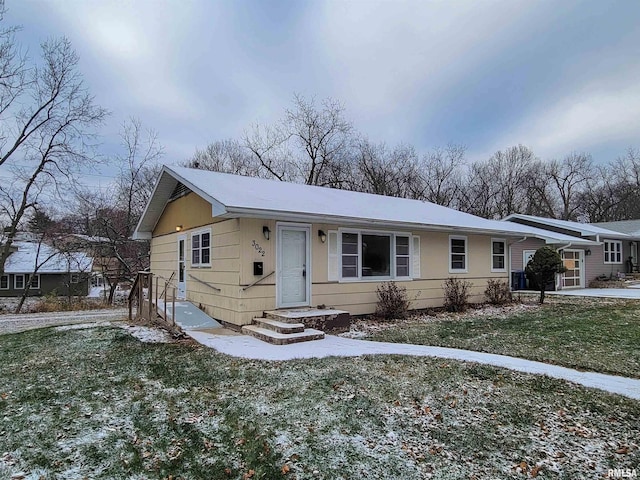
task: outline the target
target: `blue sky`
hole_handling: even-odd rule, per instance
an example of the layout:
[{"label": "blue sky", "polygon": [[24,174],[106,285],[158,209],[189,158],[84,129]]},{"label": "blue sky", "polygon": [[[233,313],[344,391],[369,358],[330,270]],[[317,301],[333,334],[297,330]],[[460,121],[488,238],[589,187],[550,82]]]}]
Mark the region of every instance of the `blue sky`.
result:
[{"label": "blue sky", "polygon": [[413,143],[420,152],[452,142],[467,145],[469,160],[486,158],[496,151],[522,142],[543,159],[559,158],[573,151],[589,151],[599,163],[621,156],[629,146],[640,148],[640,1],[507,0],[408,1],[90,0],[6,0],[6,24],[22,24],[18,38],[36,57],[39,43],[49,37],[68,36],[81,57],[81,71],[98,104],[112,112],[102,133],[106,153],[117,147],[119,126],[131,115],[140,119],[145,127],[157,130],[168,163],[182,161],[215,139],[238,138],[255,122],[271,122],[281,117],[296,92],[319,99],[330,97],[343,101],[348,116],[358,130],[376,141]]}]

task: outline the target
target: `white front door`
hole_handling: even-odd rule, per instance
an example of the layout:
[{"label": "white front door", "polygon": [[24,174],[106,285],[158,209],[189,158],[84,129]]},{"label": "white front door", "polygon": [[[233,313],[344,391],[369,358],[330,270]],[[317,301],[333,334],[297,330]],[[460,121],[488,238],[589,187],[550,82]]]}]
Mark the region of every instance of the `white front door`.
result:
[{"label": "white front door", "polygon": [[564,265],[568,270],[562,275],[561,288],[584,288],[584,269],[583,250],[562,250],[562,258]]},{"label": "white front door", "polygon": [[186,235],[182,234],[178,236],[178,254],[177,287],[177,299],[186,299]]},{"label": "white front door", "polygon": [[276,283],[277,307],[287,307],[308,306],[310,299],[310,255],[309,246],[310,226],[278,225],[277,232],[277,274]]}]

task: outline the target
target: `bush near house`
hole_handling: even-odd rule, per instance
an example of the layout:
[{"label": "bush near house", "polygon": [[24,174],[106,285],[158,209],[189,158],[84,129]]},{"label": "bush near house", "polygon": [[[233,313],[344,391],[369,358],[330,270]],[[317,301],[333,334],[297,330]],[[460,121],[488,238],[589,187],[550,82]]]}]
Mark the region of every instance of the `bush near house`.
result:
[{"label": "bush near house", "polygon": [[525,269],[527,276],[534,280],[540,292],[540,304],[544,303],[546,286],[555,281],[556,274],[566,272],[567,270],[562,261],[560,254],[554,249],[545,246],[537,250],[532,259],[527,265]]},{"label": "bush near house", "polygon": [[408,298],[406,288],[402,286],[398,286],[396,282],[386,282],[377,287],[377,294],[378,300],[376,310],[376,316],[386,320],[406,318],[411,302]]},{"label": "bush near house", "polygon": [[453,312],[464,312],[468,306],[469,292],[473,283],[453,277],[449,277],[445,282],[443,286],[444,290],[444,306],[446,310]]},{"label": "bush near house", "polygon": [[504,305],[512,302],[513,299],[511,290],[507,282],[500,280],[489,279],[487,283],[487,286],[484,293],[486,301],[493,305]]}]

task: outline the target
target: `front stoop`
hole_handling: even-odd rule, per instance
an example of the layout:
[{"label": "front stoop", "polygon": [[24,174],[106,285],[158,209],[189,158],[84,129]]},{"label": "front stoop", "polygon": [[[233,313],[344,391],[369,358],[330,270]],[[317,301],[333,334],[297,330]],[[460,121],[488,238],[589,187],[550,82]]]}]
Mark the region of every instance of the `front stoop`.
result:
[{"label": "front stoop", "polygon": [[307,328],[311,328],[324,331],[348,331],[350,326],[350,313],[342,310],[330,309],[300,308],[301,309],[294,309],[265,311],[264,316],[269,319],[273,319],[286,323],[302,323]]},{"label": "front stoop", "polygon": [[345,311],[330,309],[322,309],[303,308],[299,309],[264,311],[263,318],[254,318],[252,325],[242,326],[242,332],[266,342],[278,345],[283,345],[313,340],[323,339],[325,335],[323,330],[348,330],[350,322],[350,314]]},{"label": "front stoop", "polygon": [[253,336],[263,341],[277,345],[285,345],[307,341],[324,339],[325,333],[314,329],[305,329],[301,332],[289,333],[280,333],[269,328],[265,328],[255,325],[246,325],[242,327],[242,332]]}]

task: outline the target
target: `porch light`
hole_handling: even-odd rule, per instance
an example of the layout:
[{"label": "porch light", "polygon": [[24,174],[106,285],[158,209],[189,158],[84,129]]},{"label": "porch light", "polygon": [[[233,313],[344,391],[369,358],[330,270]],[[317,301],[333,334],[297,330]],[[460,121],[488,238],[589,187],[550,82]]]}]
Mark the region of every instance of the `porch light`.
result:
[{"label": "porch light", "polygon": [[178,232],[182,231],[183,227],[182,225],[177,225],[175,228],[176,232]]},{"label": "porch light", "polygon": [[318,237],[319,237],[321,242],[324,243],[326,242],[326,233],[322,230],[318,230]]},{"label": "porch light", "polygon": [[591,251],[590,249],[586,249],[585,254],[586,256],[590,256],[591,255]]},{"label": "porch light", "polygon": [[268,226],[263,226],[263,230],[262,228],[263,234],[266,240],[269,240],[271,231],[270,230]]}]

